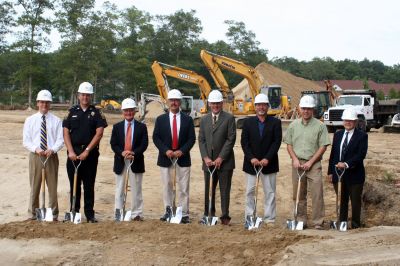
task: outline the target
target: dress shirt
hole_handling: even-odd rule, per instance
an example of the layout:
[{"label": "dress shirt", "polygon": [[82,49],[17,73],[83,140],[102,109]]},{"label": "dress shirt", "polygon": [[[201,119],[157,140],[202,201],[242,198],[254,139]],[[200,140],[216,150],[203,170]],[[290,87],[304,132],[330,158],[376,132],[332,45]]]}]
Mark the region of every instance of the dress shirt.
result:
[{"label": "dress shirt", "polygon": [[[23,131],[23,146],[31,152],[35,153],[37,148],[40,148],[40,137],[42,118],[42,113],[38,112],[25,120]],[[47,147],[55,153],[59,151],[64,145],[62,123],[60,119],[56,116],[48,112],[45,115],[47,135]]]},{"label": "dress shirt", "polygon": [[[176,113],[177,130],[177,131],[178,141],[179,139],[179,134],[180,130],[181,120],[180,112]],[[169,112],[170,126],[171,132],[171,136],[173,136],[173,120],[174,114],[171,112]]]}]

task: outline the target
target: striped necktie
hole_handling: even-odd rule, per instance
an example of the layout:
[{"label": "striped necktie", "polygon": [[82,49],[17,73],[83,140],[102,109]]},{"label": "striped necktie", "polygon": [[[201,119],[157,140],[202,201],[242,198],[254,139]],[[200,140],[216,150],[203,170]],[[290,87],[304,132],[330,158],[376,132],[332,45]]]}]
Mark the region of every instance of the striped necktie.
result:
[{"label": "striped necktie", "polygon": [[343,143],[342,146],[341,158],[340,158],[342,162],[344,160],[344,156],[346,152],[348,144],[348,133],[350,132],[346,132],[345,134],[345,138]]},{"label": "striped necktie", "polygon": [[47,131],[46,124],[45,115],[42,115],[41,129],[40,132],[40,148],[44,151],[48,150],[47,149]]}]

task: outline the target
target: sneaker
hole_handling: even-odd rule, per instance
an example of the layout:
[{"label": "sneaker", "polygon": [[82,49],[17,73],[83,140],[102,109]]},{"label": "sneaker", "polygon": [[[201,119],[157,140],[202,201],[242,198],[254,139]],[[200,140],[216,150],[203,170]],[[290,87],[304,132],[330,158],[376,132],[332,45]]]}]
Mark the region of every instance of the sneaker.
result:
[{"label": "sneaker", "polygon": [[182,224],[189,224],[190,222],[189,216],[184,216],[183,218],[182,216],[181,223]]}]

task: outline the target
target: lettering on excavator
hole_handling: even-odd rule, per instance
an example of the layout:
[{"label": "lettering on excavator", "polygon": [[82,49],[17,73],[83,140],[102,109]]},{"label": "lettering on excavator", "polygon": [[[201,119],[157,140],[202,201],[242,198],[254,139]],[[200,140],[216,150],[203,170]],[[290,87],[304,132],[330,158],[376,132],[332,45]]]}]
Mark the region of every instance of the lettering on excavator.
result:
[{"label": "lettering on excavator", "polygon": [[234,66],[223,61],[222,60],[221,64],[232,69],[236,69],[235,68]]},{"label": "lettering on excavator", "polygon": [[190,80],[190,76],[187,74],[179,73],[179,77],[181,77],[181,78]]}]

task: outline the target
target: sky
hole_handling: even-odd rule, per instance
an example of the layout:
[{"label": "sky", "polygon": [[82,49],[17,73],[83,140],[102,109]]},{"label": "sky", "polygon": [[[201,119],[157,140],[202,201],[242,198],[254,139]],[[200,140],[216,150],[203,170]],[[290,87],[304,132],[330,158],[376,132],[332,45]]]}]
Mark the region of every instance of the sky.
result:
[{"label": "sky", "polygon": [[[315,57],[330,57],[336,60],[350,59],[360,61],[366,58],[370,60],[378,60],[389,66],[400,63],[400,21],[399,17],[400,1],[396,0],[330,0],[254,0],[250,1],[242,0],[203,0],[193,1],[163,0],[107,0],[117,5],[119,9],[125,9],[133,6],[152,15],[169,15],[180,9],[185,11],[196,10],[196,15],[201,21],[203,29],[201,37],[211,43],[220,40],[228,41],[225,35],[228,26],[223,21],[228,20],[241,21],[245,23],[246,29],[254,32],[261,48],[267,49],[269,59],[286,56],[308,61]],[[96,6],[101,6],[104,1],[96,0]]]}]

